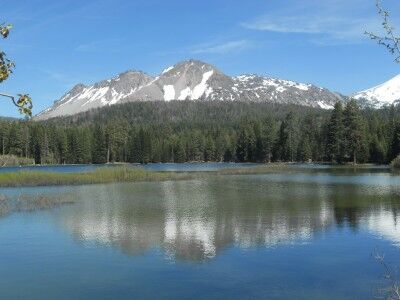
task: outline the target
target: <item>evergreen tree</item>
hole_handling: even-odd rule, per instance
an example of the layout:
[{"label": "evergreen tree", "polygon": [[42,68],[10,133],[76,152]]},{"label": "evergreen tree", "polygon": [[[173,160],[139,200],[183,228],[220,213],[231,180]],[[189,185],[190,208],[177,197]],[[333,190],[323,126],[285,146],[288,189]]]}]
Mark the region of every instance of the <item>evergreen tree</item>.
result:
[{"label": "evergreen tree", "polygon": [[256,152],[256,137],[252,126],[249,121],[246,120],[241,122],[237,139],[236,154],[237,160],[240,162],[252,161],[255,157]]},{"label": "evergreen tree", "polygon": [[276,141],[277,130],[276,129],[276,123],[274,119],[269,116],[264,120],[263,125],[261,132],[262,148],[262,152],[261,156],[260,161],[265,162],[271,162],[272,158],[273,150],[274,145]]},{"label": "evergreen tree", "polygon": [[214,161],[215,159],[214,155],[215,151],[215,145],[213,140],[209,135],[206,139],[206,141],[204,151],[204,159],[206,162],[209,161]]},{"label": "evergreen tree", "polygon": [[174,147],[174,162],[177,163],[182,163],[186,161],[186,157],[185,148],[181,140],[177,140]]},{"label": "evergreen tree", "polygon": [[10,123],[8,122],[1,122],[0,125],[0,150],[2,155],[5,155],[7,152],[6,148],[8,141],[8,132],[10,125]]},{"label": "evergreen tree", "polygon": [[303,162],[307,162],[311,160],[312,160],[312,156],[311,143],[308,137],[306,136],[304,136],[301,140],[298,146],[297,162],[298,161]]},{"label": "evergreen tree", "polygon": [[103,129],[101,125],[96,125],[93,131],[93,141],[92,158],[92,162],[96,164],[103,164],[107,162],[107,156],[108,150],[106,137],[105,130]]},{"label": "evergreen tree", "polygon": [[398,122],[395,126],[393,131],[391,144],[391,148],[390,155],[391,153],[390,160],[392,160],[397,157],[400,153],[400,122]]},{"label": "evergreen tree", "polygon": [[343,111],[342,103],[340,101],[335,104],[334,109],[331,114],[331,116],[328,124],[327,143],[327,154],[328,158],[331,162],[335,162],[340,163],[343,161],[345,153],[345,131]]},{"label": "evergreen tree", "polygon": [[347,104],[344,113],[345,135],[345,143],[348,156],[355,165],[357,162],[357,157],[365,155],[364,150],[365,150],[364,145],[365,142],[364,127],[359,109],[357,102],[352,98]]},{"label": "evergreen tree", "polygon": [[355,104],[350,102],[343,111],[338,103],[333,111],[297,107],[295,115],[293,107],[250,103],[203,103],[190,101],[186,103],[134,103],[117,105],[81,115],[42,122],[32,122],[8,120],[0,120],[0,154],[10,154],[34,158],[36,163],[103,163],[108,161],[145,163],[150,162],[217,161],[259,162],[278,161],[323,161],[327,159],[336,162],[354,161],[359,162],[387,163],[396,155],[400,153],[400,108],[395,106],[376,110],[370,109],[359,109]]},{"label": "evergreen tree", "polygon": [[385,163],[386,159],[386,150],[384,147],[383,143],[379,140],[377,136],[374,136],[371,141],[369,147],[370,155],[369,155],[372,162],[379,164],[381,164]]},{"label": "evergreen tree", "polygon": [[12,154],[18,156],[23,156],[23,150],[24,146],[23,139],[23,133],[21,129],[18,125],[17,123],[13,123],[9,130],[8,139],[7,150],[9,154]]},{"label": "evergreen tree", "polygon": [[286,116],[285,120],[281,124],[279,142],[279,147],[281,154],[281,159],[292,162],[295,160],[295,156],[297,152],[297,144],[298,142],[297,129],[295,125],[296,122],[295,117],[293,112],[289,112]]},{"label": "evergreen tree", "polygon": [[130,152],[131,162],[142,163],[148,163],[151,161],[152,155],[152,148],[151,139],[149,135],[142,127],[132,139]]}]

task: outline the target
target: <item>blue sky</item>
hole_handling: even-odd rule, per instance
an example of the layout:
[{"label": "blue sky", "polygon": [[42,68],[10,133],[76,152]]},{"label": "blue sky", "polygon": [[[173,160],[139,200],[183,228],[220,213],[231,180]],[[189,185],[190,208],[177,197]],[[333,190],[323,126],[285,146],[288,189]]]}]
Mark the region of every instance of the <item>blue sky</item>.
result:
[{"label": "blue sky", "polygon": [[[8,81],[0,85],[0,91],[11,93],[27,92],[31,94],[35,104],[34,112],[38,113],[60,97],[77,83],[89,84],[115,75],[129,69],[138,69],[156,75],[164,68],[184,59],[196,58],[213,64],[228,75],[254,73],[314,84],[347,94],[374,86],[398,74],[400,65],[396,65],[393,58],[382,48],[369,41],[362,33],[366,30],[379,31],[380,20],[376,14],[375,0],[153,0],[12,0],[1,3],[0,20],[15,25],[9,39],[0,41],[0,46],[17,64],[14,74]],[[0,116],[19,116],[9,103],[1,105]],[[397,0],[383,0],[383,4],[398,13],[400,6]],[[400,13],[392,16],[394,21],[400,20]]]}]

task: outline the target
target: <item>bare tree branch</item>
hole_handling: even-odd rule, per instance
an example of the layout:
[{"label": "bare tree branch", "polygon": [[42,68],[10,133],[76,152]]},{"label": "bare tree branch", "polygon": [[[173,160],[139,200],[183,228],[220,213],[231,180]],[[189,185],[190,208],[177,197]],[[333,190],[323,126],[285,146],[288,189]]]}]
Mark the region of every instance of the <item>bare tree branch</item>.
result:
[{"label": "bare tree branch", "polygon": [[390,19],[390,13],[381,6],[381,0],[376,0],[376,5],[377,11],[379,15],[382,19],[382,26],[385,32],[384,35],[380,35],[370,32],[365,32],[366,35],[370,37],[370,39],[377,42],[377,44],[384,46],[391,54],[395,56],[395,62],[400,64],[400,37],[396,36],[395,29],[391,24]]},{"label": "bare tree branch", "polygon": [[25,95],[19,94],[18,97],[19,97],[17,101],[15,96],[14,96],[2,93],[0,93],[0,96],[6,97],[10,99],[13,103],[19,109],[20,113],[30,117],[32,116],[32,109],[33,107],[32,100],[29,95]]}]

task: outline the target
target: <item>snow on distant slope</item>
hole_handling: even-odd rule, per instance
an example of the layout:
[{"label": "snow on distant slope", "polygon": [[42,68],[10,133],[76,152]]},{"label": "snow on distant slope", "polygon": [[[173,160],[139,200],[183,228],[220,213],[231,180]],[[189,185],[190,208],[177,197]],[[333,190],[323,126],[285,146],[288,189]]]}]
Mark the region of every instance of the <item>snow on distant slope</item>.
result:
[{"label": "snow on distant slope", "polygon": [[162,71],[162,75],[167,73],[175,67],[173,66],[171,66],[167,68]]},{"label": "snow on distant slope", "polygon": [[173,85],[165,85],[163,89],[164,93],[164,100],[166,101],[170,101],[175,99],[175,90]]},{"label": "snow on distant slope", "polygon": [[326,89],[321,88],[308,84],[299,83],[292,81],[279,79],[275,78],[263,77],[255,75],[242,75],[234,78],[234,90],[239,91],[241,97],[247,96],[254,99],[259,102],[268,99],[269,102],[304,105],[305,106],[318,107],[324,109],[332,109],[335,103],[340,100],[343,100],[343,97]]},{"label": "snow on distant slope", "polygon": [[153,78],[143,72],[135,71],[128,71],[117,76],[109,80],[105,80],[90,86],[86,86],[82,84],[78,84],[70,91],[66,94],[52,106],[42,112],[35,117],[38,120],[43,120],[56,117],[75,114],[80,112],[89,110],[95,108],[111,105],[123,102],[123,99],[128,98],[149,83]]},{"label": "snow on distant slope", "polygon": [[386,105],[390,105],[399,100],[400,100],[400,75],[398,75],[386,82],[377,86],[355,94],[353,97],[358,100],[364,100],[366,105],[377,107],[382,107]]},{"label": "snow on distant slope", "polygon": [[191,94],[191,100],[198,99],[204,95],[208,88],[207,82],[213,74],[215,72],[212,70],[207,72],[206,72],[203,74],[202,81],[194,88],[192,93]]},{"label": "snow on distant slope", "polygon": [[36,116],[37,121],[62,116],[71,115],[92,109],[120,103],[139,101],[160,101],[183,100],[263,102],[292,104],[331,109],[337,101],[343,100],[343,97],[328,90],[308,84],[299,83],[292,81],[252,75],[244,75],[236,77],[231,77],[224,74],[212,65],[197,60],[188,60],[167,68],[158,76],[154,77],[138,71],[128,71],[108,80],[105,80],[90,86],[79,84],[66,94],[51,107]]}]

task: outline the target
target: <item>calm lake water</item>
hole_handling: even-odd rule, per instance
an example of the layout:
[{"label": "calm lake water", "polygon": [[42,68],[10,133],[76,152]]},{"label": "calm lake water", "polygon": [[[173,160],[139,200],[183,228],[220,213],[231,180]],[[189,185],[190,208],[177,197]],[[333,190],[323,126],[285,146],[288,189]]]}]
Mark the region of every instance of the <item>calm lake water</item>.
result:
[{"label": "calm lake water", "polygon": [[373,299],[384,285],[382,281],[383,269],[372,257],[375,251],[384,253],[388,263],[400,266],[400,177],[390,174],[389,170],[378,168],[360,171],[314,168],[300,169],[295,167],[290,172],[260,175],[217,176],[198,180],[171,182],[127,183],[72,187],[1,189],[0,193],[12,199],[24,195],[44,195],[73,198],[76,203],[49,210],[26,213],[14,213],[0,218],[0,299],[259,299]]}]

